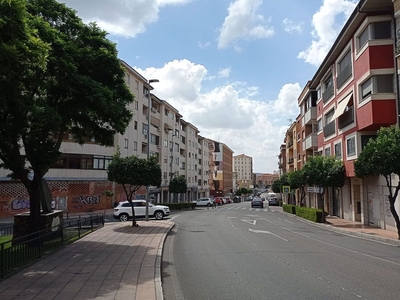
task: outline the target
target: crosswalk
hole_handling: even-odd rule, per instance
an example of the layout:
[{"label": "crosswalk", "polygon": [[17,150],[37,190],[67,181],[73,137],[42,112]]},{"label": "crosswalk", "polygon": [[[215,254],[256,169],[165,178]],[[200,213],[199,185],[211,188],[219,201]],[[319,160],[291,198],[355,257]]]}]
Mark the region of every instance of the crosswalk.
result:
[{"label": "crosswalk", "polygon": [[217,207],[217,210],[235,210],[246,211],[244,210],[259,212],[274,212],[276,211],[269,208],[253,208],[249,207],[231,206],[227,206],[225,207]]}]

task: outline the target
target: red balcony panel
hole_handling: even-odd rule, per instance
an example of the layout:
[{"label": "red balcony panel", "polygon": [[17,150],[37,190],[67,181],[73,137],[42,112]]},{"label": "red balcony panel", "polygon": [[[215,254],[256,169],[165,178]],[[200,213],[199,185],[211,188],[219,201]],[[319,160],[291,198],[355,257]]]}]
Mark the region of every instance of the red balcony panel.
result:
[{"label": "red balcony panel", "polygon": [[388,126],[396,124],[397,120],[396,111],[396,104],[395,100],[372,100],[361,107],[357,111],[357,124],[358,130],[377,130],[383,126]]},{"label": "red balcony panel", "polygon": [[370,69],[374,69],[394,68],[394,59],[393,61],[394,54],[393,49],[393,45],[384,45],[380,46],[373,46],[369,47],[370,57]]}]

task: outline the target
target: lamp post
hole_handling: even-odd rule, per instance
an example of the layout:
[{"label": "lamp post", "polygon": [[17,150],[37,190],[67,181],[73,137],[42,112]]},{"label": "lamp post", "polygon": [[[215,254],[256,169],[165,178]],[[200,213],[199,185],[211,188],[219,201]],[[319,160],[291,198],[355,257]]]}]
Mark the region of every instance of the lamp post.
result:
[{"label": "lamp post", "polygon": [[[148,106],[147,119],[148,117],[147,124],[148,128],[147,133],[147,160],[151,159],[150,158],[150,128],[151,122],[150,124],[151,112],[151,95],[150,90],[153,89],[150,84],[153,83],[159,82],[159,80],[157,79],[150,79],[148,83],[149,83],[150,87],[148,95]],[[149,186],[146,186],[146,204],[145,217],[145,221],[148,221],[149,213],[149,209],[150,191]]]}]

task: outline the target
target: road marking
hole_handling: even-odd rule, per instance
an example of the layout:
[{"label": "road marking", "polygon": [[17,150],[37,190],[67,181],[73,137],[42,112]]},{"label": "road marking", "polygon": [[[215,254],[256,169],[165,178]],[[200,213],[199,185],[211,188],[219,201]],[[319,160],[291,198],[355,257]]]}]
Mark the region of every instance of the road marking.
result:
[{"label": "road marking", "polygon": [[242,218],[242,222],[243,221],[250,224],[255,225],[256,225],[256,220],[243,220]]},{"label": "road marking", "polygon": [[295,223],[285,219],[283,220],[289,223],[293,224]]},{"label": "road marking", "polygon": [[171,221],[180,216],[179,214],[177,215],[172,216],[174,217],[169,218],[170,221],[171,219]]},{"label": "road marking", "polygon": [[287,242],[288,242],[288,240],[282,237],[280,237],[280,236],[269,231],[258,230],[254,230],[250,228],[249,227],[249,231],[256,233],[263,233],[270,234]]}]

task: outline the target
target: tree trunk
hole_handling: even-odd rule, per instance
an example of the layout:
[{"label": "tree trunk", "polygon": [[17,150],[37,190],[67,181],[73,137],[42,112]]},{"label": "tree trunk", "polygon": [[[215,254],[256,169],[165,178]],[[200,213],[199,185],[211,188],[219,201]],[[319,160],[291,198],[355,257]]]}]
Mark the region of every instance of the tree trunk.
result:
[{"label": "tree trunk", "polygon": [[26,187],[29,195],[30,207],[30,213],[29,222],[30,226],[29,231],[32,233],[36,231],[41,229],[40,226],[40,217],[41,213],[40,208],[41,186],[39,181],[35,179],[28,184],[30,185]]},{"label": "tree trunk", "polygon": [[132,200],[128,201],[130,202],[132,211],[132,227],[134,227],[138,226],[137,221],[136,223],[135,212]]},{"label": "tree trunk", "polygon": [[395,198],[391,196],[389,196],[390,210],[395,220],[396,224],[397,231],[398,235],[398,239],[400,240],[400,219],[398,214],[395,208]]}]

